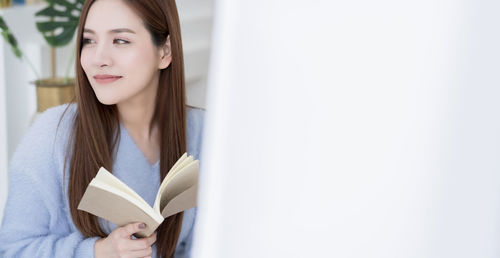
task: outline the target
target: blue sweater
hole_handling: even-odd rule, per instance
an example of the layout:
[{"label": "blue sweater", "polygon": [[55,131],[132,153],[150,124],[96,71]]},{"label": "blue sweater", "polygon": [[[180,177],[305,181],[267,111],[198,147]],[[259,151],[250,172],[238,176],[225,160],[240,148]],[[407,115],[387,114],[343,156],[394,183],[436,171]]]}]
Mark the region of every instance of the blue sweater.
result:
[{"label": "blue sweater", "polygon": [[[9,168],[9,185],[7,201],[0,231],[0,257],[94,257],[94,244],[100,237],[85,238],[78,230],[73,223],[68,204],[67,191],[69,172],[67,167],[64,188],[62,179],[65,154],[74,114],[77,108],[75,104],[71,104],[57,130],[59,120],[67,104],[49,109],[40,116],[30,128],[17,148],[12,158]],[[120,141],[112,173],[129,186],[152,206],[160,183],[159,164],[151,165],[130,136],[124,126],[120,125],[121,130]],[[196,108],[187,108],[187,152],[199,160],[200,155],[203,120],[204,111]],[[175,253],[175,257],[190,257],[196,208],[185,211],[181,231]],[[100,218],[99,223],[108,235],[117,226]],[[156,244],[153,244],[153,257],[156,257]]]}]

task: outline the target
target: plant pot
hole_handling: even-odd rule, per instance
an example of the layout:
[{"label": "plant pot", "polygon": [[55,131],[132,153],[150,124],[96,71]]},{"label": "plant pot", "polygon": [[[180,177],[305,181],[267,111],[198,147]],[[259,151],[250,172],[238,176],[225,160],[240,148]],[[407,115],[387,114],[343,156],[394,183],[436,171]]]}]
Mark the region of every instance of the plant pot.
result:
[{"label": "plant pot", "polygon": [[3,8],[12,6],[12,0],[0,0],[0,8]]},{"label": "plant pot", "polygon": [[36,85],[37,99],[37,112],[40,113],[51,107],[57,106],[66,103],[70,102],[74,99],[75,93],[75,78],[69,78],[67,79],[63,78],[52,78],[48,79],[43,79],[32,82]]}]

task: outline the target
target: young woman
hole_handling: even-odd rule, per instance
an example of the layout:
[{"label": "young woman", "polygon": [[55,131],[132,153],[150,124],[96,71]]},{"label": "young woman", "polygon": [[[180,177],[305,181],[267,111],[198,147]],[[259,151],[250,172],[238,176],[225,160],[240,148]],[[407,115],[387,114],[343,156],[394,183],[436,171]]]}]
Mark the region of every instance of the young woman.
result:
[{"label": "young woman", "polygon": [[34,123],[14,154],[9,169],[9,192],[0,234],[0,257],[174,257],[189,257],[196,209],[191,209],[166,219],[153,235],[147,238],[135,239],[132,235],[141,229],[141,221],[120,227],[76,208],[86,188],[101,166],[105,167],[152,205],[160,183],[176,160],[185,152],[198,159],[200,154],[203,110],[185,106],[183,58],[179,20],[174,0],[87,0],[83,6],[77,34],[76,89],[76,103],[56,107],[48,110]]}]

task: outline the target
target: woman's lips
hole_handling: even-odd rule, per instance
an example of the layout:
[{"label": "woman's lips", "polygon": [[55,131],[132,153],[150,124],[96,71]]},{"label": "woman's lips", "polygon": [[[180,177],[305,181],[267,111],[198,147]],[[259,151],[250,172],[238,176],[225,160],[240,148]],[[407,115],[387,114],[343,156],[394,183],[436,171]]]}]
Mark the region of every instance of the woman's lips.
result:
[{"label": "woman's lips", "polygon": [[95,79],[97,83],[103,84],[107,83],[111,83],[121,78],[122,78],[122,76],[106,75],[97,75],[93,77]]}]

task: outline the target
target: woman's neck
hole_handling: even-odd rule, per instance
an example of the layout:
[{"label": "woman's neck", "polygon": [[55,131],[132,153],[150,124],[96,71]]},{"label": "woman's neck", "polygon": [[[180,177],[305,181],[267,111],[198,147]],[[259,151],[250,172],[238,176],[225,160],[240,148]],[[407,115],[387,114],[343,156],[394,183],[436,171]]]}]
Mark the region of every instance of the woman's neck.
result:
[{"label": "woman's neck", "polygon": [[127,129],[130,132],[141,140],[151,140],[154,127],[150,130],[150,126],[155,109],[155,104],[158,85],[158,78],[154,78],[151,85],[145,88],[138,94],[124,101],[117,103],[117,107],[120,120]]},{"label": "woman's neck", "polygon": [[126,103],[128,104],[122,103],[118,108],[120,116],[120,120],[127,129],[129,131],[142,139],[151,139],[150,129],[150,125],[153,115],[154,111],[154,107],[153,103]]},{"label": "woman's neck", "polygon": [[156,123],[151,124],[155,109],[158,84],[158,76],[152,79],[153,83],[145,88],[139,93],[122,102],[117,103],[117,107],[119,115],[119,119],[135,142],[138,147],[151,164],[155,164],[159,157],[159,138],[158,127]]},{"label": "woman's neck", "polygon": [[117,104],[120,119],[132,139],[133,139],[137,146],[151,165],[155,164],[159,158],[159,139],[158,126],[154,122],[150,131],[150,123],[154,114],[155,102],[153,101],[140,101],[140,97],[135,99]]}]

